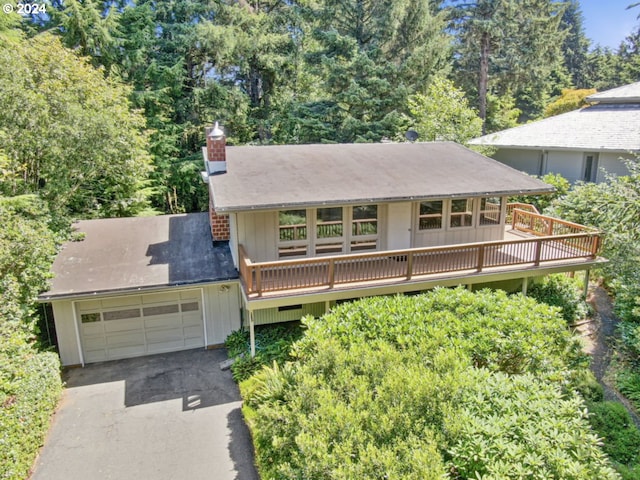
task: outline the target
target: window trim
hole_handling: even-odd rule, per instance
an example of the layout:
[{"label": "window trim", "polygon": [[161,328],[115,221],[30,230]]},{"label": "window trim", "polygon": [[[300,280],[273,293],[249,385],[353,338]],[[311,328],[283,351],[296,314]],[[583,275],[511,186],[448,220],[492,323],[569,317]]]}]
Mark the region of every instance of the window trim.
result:
[{"label": "window trim", "polygon": [[[443,199],[437,199],[435,200],[427,200],[419,201],[417,205],[417,223],[416,227],[419,232],[437,232],[445,230],[445,223],[446,217],[445,213],[448,209],[448,204],[447,200]],[[426,217],[431,218],[437,218],[437,214],[426,214],[424,215],[420,214],[420,209],[422,204],[428,202],[441,202],[441,209],[439,217],[440,219],[440,228],[426,228],[424,229],[420,228],[420,223],[421,219]]]},{"label": "window trim", "polygon": [[[480,197],[478,203],[477,201],[478,206],[477,225],[478,228],[495,227],[504,225],[504,221],[503,215],[504,205],[506,204],[504,196],[498,196],[484,197]],[[497,223],[488,223],[482,224],[482,215],[490,211],[482,208],[482,202],[489,199],[493,199],[497,198],[500,200],[498,214],[498,219]]]},{"label": "window trim", "polygon": [[[476,214],[477,206],[479,202],[476,201],[478,197],[461,197],[450,199],[448,203],[447,216],[447,230],[458,231],[468,229],[473,229],[477,227],[477,224],[476,224],[478,216]],[[453,212],[453,208],[454,202],[459,200],[463,200],[467,202],[471,201],[471,218],[470,225],[465,225],[453,226],[451,222],[454,216],[454,215],[459,216],[468,215],[468,209],[463,212]]]},{"label": "window trim", "polygon": [[[282,209],[276,211],[275,219],[276,223],[276,256],[277,260],[289,259],[308,258],[355,253],[379,250],[381,243],[382,208],[380,203],[365,204],[333,206],[329,205],[304,209],[300,208]],[[304,210],[306,217],[306,225],[307,235],[305,240],[280,240],[280,212]],[[325,208],[342,208],[342,236],[336,237],[318,238],[317,233],[318,222],[317,218],[318,210]],[[367,205],[376,205],[376,233],[368,235],[352,235],[353,221],[353,208]],[[317,247],[328,246],[341,244],[340,252],[317,253]],[[305,249],[304,253],[281,256],[281,250],[285,248],[296,248]],[[376,242],[373,249],[353,249],[355,242],[368,242]]]}]

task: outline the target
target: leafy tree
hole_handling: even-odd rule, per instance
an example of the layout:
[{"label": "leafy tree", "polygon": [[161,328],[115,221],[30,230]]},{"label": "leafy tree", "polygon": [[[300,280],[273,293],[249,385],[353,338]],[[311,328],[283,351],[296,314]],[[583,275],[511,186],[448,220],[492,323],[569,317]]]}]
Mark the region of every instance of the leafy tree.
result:
[{"label": "leafy tree", "polygon": [[563,89],[561,97],[555,100],[545,107],[544,116],[548,117],[572,111],[587,105],[585,98],[596,93],[596,89],[583,89],[579,90],[571,89]]},{"label": "leafy tree", "polygon": [[132,112],[127,98],[129,90],[114,80],[105,80],[103,74],[63,47],[58,39],[48,34],[43,34],[27,41],[0,44],[0,62],[5,67],[0,72],[0,94],[3,99],[3,107],[0,111],[0,142],[6,161],[7,176],[0,186],[0,194],[11,196],[38,192],[56,215],[97,216],[113,216],[134,214],[146,208],[145,179],[149,171],[146,139],[143,133],[144,119],[139,113]]},{"label": "leafy tree", "polygon": [[[557,69],[561,57],[559,48],[565,35],[560,27],[562,4],[548,0],[534,0],[523,2],[512,0],[482,0],[478,1],[454,0],[451,7],[454,28],[456,32],[456,70],[461,80],[466,81],[468,91],[477,91],[479,115],[483,122],[487,120],[487,101],[489,92],[499,96],[507,92],[519,93],[526,87],[532,90],[528,95],[542,100],[550,87],[545,80]],[[477,86],[475,90],[469,83],[472,79]]]},{"label": "leafy tree", "polygon": [[409,98],[409,110],[415,121],[416,129],[422,140],[427,141],[443,140],[464,143],[473,138],[480,135],[482,130],[482,122],[474,110],[470,107],[463,91],[455,87],[453,82],[442,77],[437,77],[430,84],[425,94],[415,94]]}]

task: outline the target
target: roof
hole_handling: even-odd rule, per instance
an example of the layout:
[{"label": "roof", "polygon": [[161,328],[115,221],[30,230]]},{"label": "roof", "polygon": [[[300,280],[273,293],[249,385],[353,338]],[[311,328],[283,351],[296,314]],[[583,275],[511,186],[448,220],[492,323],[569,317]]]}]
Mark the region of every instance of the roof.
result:
[{"label": "roof", "polygon": [[420,199],[550,192],[553,188],[536,179],[452,142],[427,143],[338,144],[227,147],[227,173],[209,176],[210,187],[216,211],[225,212],[334,204],[333,205],[416,200]]},{"label": "roof", "polygon": [[552,149],[564,149],[586,151],[607,151],[624,152],[640,150],[640,104],[612,104],[601,103],[527,124],[483,136],[472,140],[471,145],[484,145],[505,148]]},{"label": "roof", "polygon": [[82,296],[112,292],[131,292],[166,287],[209,283],[239,278],[234,266],[228,244],[213,245],[207,212],[190,214],[143,217],[85,220],[77,223],[77,231],[85,233],[84,240],[67,242],[58,255],[52,267],[54,275],[50,290],[40,295],[39,300],[44,301],[58,298]]},{"label": "roof", "polygon": [[591,103],[597,102],[602,103],[640,103],[640,82],[630,84],[588,96],[586,100]]}]

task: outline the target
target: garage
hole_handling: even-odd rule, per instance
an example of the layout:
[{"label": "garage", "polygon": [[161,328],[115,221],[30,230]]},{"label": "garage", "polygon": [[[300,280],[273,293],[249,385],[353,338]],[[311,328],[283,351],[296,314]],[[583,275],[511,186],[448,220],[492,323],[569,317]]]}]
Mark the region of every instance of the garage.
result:
[{"label": "garage", "polygon": [[76,304],[83,355],[85,362],[89,363],[98,361],[111,360],[180,350],[205,346],[205,340],[201,301],[201,293],[198,289],[179,292],[167,292],[162,294],[119,297],[112,299],[97,300],[77,302]]},{"label": "garage", "polygon": [[53,265],[53,278],[49,290],[40,295],[40,302],[51,303],[59,352],[63,366],[69,366],[197,348],[210,348],[222,345],[227,335],[240,326],[240,293],[237,272],[227,243],[214,243],[211,236],[208,213],[145,217],[85,220],[75,224],[81,239],[65,243]]}]

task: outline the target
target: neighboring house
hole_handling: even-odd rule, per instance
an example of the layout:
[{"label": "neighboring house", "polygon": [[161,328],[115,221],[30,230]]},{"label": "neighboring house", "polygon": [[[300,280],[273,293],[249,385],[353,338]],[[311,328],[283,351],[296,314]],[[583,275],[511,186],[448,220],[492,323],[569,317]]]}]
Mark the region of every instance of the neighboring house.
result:
[{"label": "neighboring house", "polygon": [[605,180],[607,174],[624,175],[629,173],[621,158],[633,158],[633,153],[640,152],[640,82],[588,96],[586,100],[590,105],[580,109],[473,139],[468,143],[498,148],[493,158],[507,165],[533,175],[543,175],[549,173],[559,173],[570,181],[601,182]]},{"label": "neighboring house", "polygon": [[[507,206],[507,196],[549,193],[553,187],[454,143],[354,144],[226,147],[224,133],[218,128],[208,129],[203,178],[209,183],[211,213],[81,221],[77,228],[87,234],[81,242],[68,242],[55,261],[52,288],[39,299],[52,303],[61,357],[64,366],[189,348],[219,346],[231,331],[248,326],[254,350],[253,326],[299,319],[306,314],[320,316],[338,302],[366,296],[422,291],[437,286],[512,284],[526,291],[528,279],[556,272],[587,270],[603,259],[597,257],[600,234],[581,226]],[[505,220],[513,215],[513,225]]]}]

